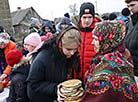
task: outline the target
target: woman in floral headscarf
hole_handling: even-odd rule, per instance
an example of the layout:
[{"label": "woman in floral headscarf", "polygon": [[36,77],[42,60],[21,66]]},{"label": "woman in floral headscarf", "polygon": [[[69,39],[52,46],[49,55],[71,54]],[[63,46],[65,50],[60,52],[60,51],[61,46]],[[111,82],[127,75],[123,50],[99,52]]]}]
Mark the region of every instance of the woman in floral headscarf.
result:
[{"label": "woman in floral headscarf", "polygon": [[85,81],[86,87],[86,93],[84,97],[83,102],[138,102],[138,91],[137,86],[134,80],[133,67],[133,66],[129,51],[127,50],[123,44],[123,42],[125,35],[125,28],[123,23],[114,21],[114,22],[109,21],[105,21],[105,22],[98,23],[94,30],[92,34],[94,39],[92,43],[94,45],[94,49],[97,55],[93,58],[91,66],[86,75],[86,83]]}]

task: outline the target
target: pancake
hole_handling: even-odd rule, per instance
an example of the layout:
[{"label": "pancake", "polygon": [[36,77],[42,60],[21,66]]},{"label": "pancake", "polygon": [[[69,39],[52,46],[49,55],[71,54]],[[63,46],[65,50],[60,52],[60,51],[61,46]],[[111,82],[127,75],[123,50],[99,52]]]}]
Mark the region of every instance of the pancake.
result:
[{"label": "pancake", "polygon": [[82,82],[78,79],[70,79],[72,80],[68,80],[61,83],[63,86],[64,87],[68,88],[73,87],[77,87],[81,86]]},{"label": "pancake", "polygon": [[59,95],[62,96],[62,95],[66,97],[67,98],[63,101],[65,102],[80,102],[80,100],[82,97],[84,93],[84,91],[82,87],[82,82],[80,80],[76,79],[70,79],[72,80],[68,80],[66,81],[61,83],[61,87],[59,87]]}]

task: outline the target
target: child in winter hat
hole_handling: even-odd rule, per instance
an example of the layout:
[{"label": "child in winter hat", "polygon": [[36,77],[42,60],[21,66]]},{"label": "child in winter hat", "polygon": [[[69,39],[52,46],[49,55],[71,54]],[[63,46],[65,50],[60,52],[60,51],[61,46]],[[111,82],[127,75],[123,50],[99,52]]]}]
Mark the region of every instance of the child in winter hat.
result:
[{"label": "child in winter hat", "polygon": [[25,36],[24,43],[24,44],[31,45],[35,47],[39,45],[41,42],[41,38],[39,34],[35,32],[34,32],[30,34],[26,37]]},{"label": "child in winter hat", "polygon": [[63,17],[61,21],[57,26],[57,31],[60,32],[64,29],[68,27],[73,25],[70,19],[66,17],[64,17],[64,19]]},{"label": "child in winter hat", "polygon": [[42,43],[41,38],[39,34],[35,32],[34,32],[30,34],[26,37],[25,37],[24,41],[24,45],[25,47],[28,51],[29,52],[26,56],[30,61],[31,63],[32,61],[31,62],[32,59],[32,54],[36,52],[37,52],[38,49],[42,46],[43,42]]},{"label": "child in winter hat", "polygon": [[95,12],[95,8],[93,4],[89,2],[83,2],[85,3],[81,4],[80,9],[80,14],[79,12],[80,17],[84,14],[92,14],[92,15],[94,19]]},{"label": "child in winter hat", "polygon": [[22,102],[29,102],[28,99],[26,90],[27,87],[25,83],[26,83],[26,79],[28,76],[30,68],[29,60],[26,59],[20,51],[16,49],[17,50],[13,50],[9,51],[6,57],[7,62],[11,67],[12,65],[12,70],[10,74],[11,75],[10,86],[10,91],[8,99],[11,101],[9,102],[15,102],[15,100],[20,100]]}]

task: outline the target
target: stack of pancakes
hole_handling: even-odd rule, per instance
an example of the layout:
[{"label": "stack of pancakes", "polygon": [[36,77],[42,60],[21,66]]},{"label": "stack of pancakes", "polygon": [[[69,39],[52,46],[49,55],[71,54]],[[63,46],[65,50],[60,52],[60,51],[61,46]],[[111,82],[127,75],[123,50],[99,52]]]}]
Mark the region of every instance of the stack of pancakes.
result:
[{"label": "stack of pancakes", "polygon": [[64,101],[65,102],[80,102],[84,93],[82,86],[82,82],[80,80],[76,79],[73,79],[66,81],[62,83],[61,82],[61,87],[59,89],[60,94],[66,97]]}]

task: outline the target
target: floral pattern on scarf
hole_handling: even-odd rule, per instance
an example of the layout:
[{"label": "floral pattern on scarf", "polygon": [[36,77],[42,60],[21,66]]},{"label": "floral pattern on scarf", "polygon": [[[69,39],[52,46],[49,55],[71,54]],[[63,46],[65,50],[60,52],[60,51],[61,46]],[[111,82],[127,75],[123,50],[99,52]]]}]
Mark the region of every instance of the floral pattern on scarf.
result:
[{"label": "floral pattern on scarf", "polygon": [[100,42],[100,50],[93,59],[90,68],[86,77],[86,92],[96,95],[105,94],[108,90],[112,90],[121,93],[119,92],[123,93],[126,98],[132,100],[136,95],[137,92],[138,94],[138,88],[135,82],[134,77],[133,70],[133,66],[131,58],[129,54],[129,51],[124,47],[123,42],[125,35],[125,31],[124,24],[120,22],[112,21],[114,22],[109,21],[105,21],[105,22],[98,23],[93,32],[93,34],[97,36]]},{"label": "floral pattern on scarf", "polygon": [[92,34],[97,36],[99,41],[100,41],[100,47],[101,45],[99,53],[104,54],[110,51],[112,51],[117,48],[120,44],[122,44],[123,41],[125,36],[125,27],[123,23],[124,22],[119,22],[113,21],[115,22],[109,22],[105,21],[104,23],[102,22],[98,23],[97,25],[93,31],[93,32]]}]

